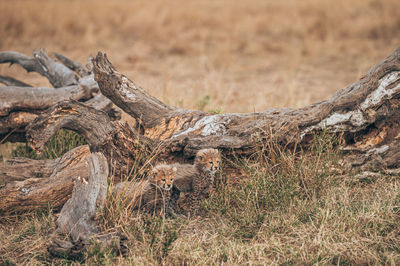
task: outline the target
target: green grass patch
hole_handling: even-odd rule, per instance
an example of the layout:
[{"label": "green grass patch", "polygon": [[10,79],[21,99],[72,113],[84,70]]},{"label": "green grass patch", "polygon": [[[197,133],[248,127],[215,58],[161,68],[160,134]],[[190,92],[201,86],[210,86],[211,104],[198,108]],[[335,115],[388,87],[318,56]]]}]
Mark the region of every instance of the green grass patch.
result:
[{"label": "green grass patch", "polygon": [[79,134],[71,130],[61,129],[52,137],[46,145],[44,151],[39,155],[29,147],[27,143],[16,146],[13,152],[13,157],[23,157],[35,159],[53,159],[58,158],[70,150],[79,146],[87,144],[86,143],[85,139]]}]

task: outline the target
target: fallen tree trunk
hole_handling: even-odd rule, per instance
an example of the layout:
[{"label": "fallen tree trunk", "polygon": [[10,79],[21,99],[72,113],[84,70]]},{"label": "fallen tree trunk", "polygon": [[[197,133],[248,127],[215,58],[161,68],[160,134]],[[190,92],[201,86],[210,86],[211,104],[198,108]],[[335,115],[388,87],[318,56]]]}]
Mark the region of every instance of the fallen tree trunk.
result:
[{"label": "fallen tree trunk", "polygon": [[50,138],[61,128],[73,130],[81,134],[89,145],[92,152],[101,151],[106,157],[110,163],[113,170],[113,177],[115,181],[119,181],[135,170],[134,167],[145,167],[146,159],[156,148],[153,142],[147,138],[140,135],[126,123],[116,120],[112,121],[107,113],[95,109],[89,106],[76,102],[65,101],[60,103],[49,109],[27,127],[27,138],[31,146],[37,151],[41,152]]},{"label": "fallen tree trunk", "polygon": [[25,83],[9,77],[0,76],[0,83],[6,84],[6,87],[0,87],[0,143],[6,141],[25,141],[25,127],[35,119],[40,114],[45,110],[59,102],[67,100],[74,100],[83,102],[97,109],[105,111],[114,119],[120,119],[120,112],[114,108],[111,101],[99,94],[99,89],[90,70],[85,68],[81,65],[57,53],[56,56],[62,63],[57,62],[53,60],[46,54],[44,50],[34,51],[34,58],[15,52],[0,52],[0,63],[19,64],[29,72],[33,71],[37,72],[47,78],[55,88],[41,87],[33,87]]},{"label": "fallen tree trunk", "polygon": [[400,46],[383,61],[369,70],[367,74],[358,81],[335,93],[330,99],[299,109],[272,109],[259,113],[237,114],[212,114],[203,112],[187,110],[168,106],[151,96],[114,68],[105,55],[99,53],[93,61],[95,78],[99,85],[101,92],[127,113],[138,121],[137,130],[147,137],[162,144],[165,148],[165,156],[172,153],[176,156],[191,157],[197,150],[207,147],[217,148],[226,152],[232,150],[244,154],[249,154],[253,152],[257,143],[254,136],[261,137],[271,134],[284,146],[291,146],[298,144],[305,147],[311,143],[313,134],[326,130],[342,135],[344,140],[343,147],[356,153],[352,158],[353,165],[372,165],[391,168],[400,167],[400,151],[399,147],[400,131]]},{"label": "fallen tree trunk", "polygon": [[[226,153],[233,151],[242,154],[251,154],[256,148],[259,141],[271,135],[282,145],[288,147],[296,145],[306,147],[311,144],[314,134],[326,130],[342,135],[343,149],[352,151],[352,155],[348,157],[354,166],[374,166],[382,168],[399,168],[400,115],[400,47],[389,56],[373,68],[357,82],[339,91],[329,99],[301,109],[273,109],[258,113],[238,114],[212,114],[204,112],[187,110],[168,106],[151,96],[114,68],[105,55],[99,53],[93,61],[93,71],[102,93],[137,121],[134,129],[128,129],[135,137],[152,141],[152,145],[161,147],[157,156],[158,160],[185,160],[192,157],[200,149],[207,147],[217,148]],[[34,149],[40,150],[50,137],[55,134],[54,128],[63,128],[62,115],[47,113],[36,120],[30,128],[29,138]],[[128,139],[116,139],[108,150],[102,141],[115,138],[117,132],[122,132],[121,127],[117,129],[113,124],[114,129],[104,133],[108,137],[97,138],[95,142],[87,141],[91,147],[103,147],[108,160],[112,160],[112,154],[124,151],[124,147],[132,146]],[[78,121],[87,111],[80,111],[65,112],[70,121],[75,116]],[[85,134],[77,123],[67,127]],[[92,120],[103,121],[100,114],[93,113]],[[70,106],[58,106],[60,112],[66,108],[70,110]],[[124,162],[119,166],[126,164],[121,155],[117,161]],[[51,121],[53,129],[47,127],[47,121]]]},{"label": "fallen tree trunk", "polygon": [[7,161],[5,165],[0,167],[0,178],[1,182],[6,181],[6,185],[0,189],[0,214],[19,213],[26,211],[44,208],[50,205],[51,207],[56,209],[62,207],[66,201],[70,198],[73,186],[73,181],[78,177],[87,179],[88,175],[85,163],[85,157],[90,154],[89,146],[81,146],[70,151],[60,158],[53,160],[33,160],[21,158]]}]

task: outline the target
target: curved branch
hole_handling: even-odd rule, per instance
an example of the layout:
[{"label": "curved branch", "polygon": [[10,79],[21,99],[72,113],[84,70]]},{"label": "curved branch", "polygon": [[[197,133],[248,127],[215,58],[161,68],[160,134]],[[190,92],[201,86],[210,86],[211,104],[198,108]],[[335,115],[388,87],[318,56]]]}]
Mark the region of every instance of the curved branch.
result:
[{"label": "curved branch", "polygon": [[108,60],[106,55],[99,52],[97,56],[93,60],[93,70],[95,74],[95,78],[103,95],[107,97],[115,104],[127,113],[139,121],[145,127],[151,127],[158,124],[164,118],[168,117],[176,108],[165,105],[164,103],[146,93],[143,89],[137,86],[124,75],[117,71]]},{"label": "curved branch", "polygon": [[98,147],[115,129],[108,115],[104,112],[75,101],[73,102],[65,101],[59,103],[40,116],[26,128],[27,132],[27,139],[34,150],[39,151],[43,150],[44,146],[52,136],[54,136],[59,129],[64,128],[76,131],[83,136],[91,148]]},{"label": "curved branch", "polygon": [[77,78],[73,72],[61,63],[56,62],[49,57],[43,49],[34,52],[34,59],[24,54],[16,52],[8,51],[4,52],[0,52],[0,63],[4,63],[17,64],[21,65],[23,68],[29,72],[36,72],[43,76],[47,78],[52,85],[56,88],[79,84]]},{"label": "curved branch", "polygon": [[33,52],[35,60],[40,64],[43,70],[41,74],[46,77],[55,88],[65,87],[66,86],[78,84],[78,80],[74,73],[70,69],[64,65],[55,61],[48,56],[44,49],[40,49],[39,51],[35,51]]},{"label": "curved branch", "polygon": [[75,72],[81,77],[87,76],[91,73],[85,69],[81,64],[70,59],[63,55],[58,53],[54,53],[55,57],[67,67],[71,70]]},{"label": "curved branch", "polygon": [[88,168],[88,178],[77,178],[74,182],[74,186],[71,199],[68,200],[63,207],[57,220],[58,227],[57,232],[71,236],[73,242],[77,242],[81,240],[85,240],[99,232],[98,226],[94,220],[96,213],[103,208],[104,201],[106,196],[107,184],[107,179],[109,172],[108,164],[106,159],[103,154],[99,152],[96,152],[86,157],[86,164]]},{"label": "curved branch", "polygon": [[27,128],[27,139],[31,147],[38,152],[42,151],[49,139],[56,134],[59,129],[64,128],[78,132],[83,136],[89,145],[92,152],[97,151],[101,151],[106,157],[113,167],[113,171],[115,182],[124,178],[131,172],[133,165],[140,167],[144,165],[148,155],[150,154],[154,147],[153,142],[140,135],[128,125],[117,121],[112,121],[106,113],[85,105],[78,102],[62,102],[51,108],[33,122]]},{"label": "curved branch", "polygon": [[3,76],[0,75],[0,83],[1,83],[7,86],[27,87],[32,87],[32,86],[28,84],[18,80],[11,77]]},{"label": "curved branch", "polygon": [[42,67],[40,65],[35,59],[28,56],[24,54],[17,52],[10,51],[6,51],[4,52],[0,52],[0,64],[3,63],[17,64],[21,66],[28,72],[36,72],[42,75],[43,71]]}]

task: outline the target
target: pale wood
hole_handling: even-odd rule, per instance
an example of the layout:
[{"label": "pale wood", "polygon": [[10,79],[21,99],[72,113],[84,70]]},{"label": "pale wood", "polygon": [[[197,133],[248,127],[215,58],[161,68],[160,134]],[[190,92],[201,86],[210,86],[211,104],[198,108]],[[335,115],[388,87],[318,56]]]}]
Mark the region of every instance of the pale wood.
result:
[{"label": "pale wood", "polygon": [[[68,152],[60,158],[52,161],[38,161],[18,159],[17,162],[12,160],[8,162],[0,168],[0,177],[10,180],[17,180],[6,184],[6,186],[0,189],[0,214],[18,213],[31,210],[45,208],[49,206],[56,209],[62,206],[70,198],[74,180],[79,177],[87,179],[88,174],[85,163],[85,157],[90,154],[88,146],[81,146]],[[31,167],[21,171],[18,177],[18,166],[27,166]]]},{"label": "pale wood", "polygon": [[92,66],[88,63],[88,69],[86,69],[80,64],[60,54],[55,54],[61,63],[55,61],[48,56],[43,49],[35,52],[33,58],[17,52],[0,52],[0,63],[15,63],[20,65],[28,71],[35,71],[47,78],[56,89],[44,87],[32,87],[25,83],[9,77],[0,76],[0,82],[4,83],[8,87],[0,87],[0,142],[9,141],[18,142],[25,142],[25,127],[40,115],[43,111],[59,102],[67,100],[74,100],[82,102],[99,110],[104,110],[113,120],[121,118],[121,112],[114,106],[110,100],[100,94],[98,86],[91,71]]}]

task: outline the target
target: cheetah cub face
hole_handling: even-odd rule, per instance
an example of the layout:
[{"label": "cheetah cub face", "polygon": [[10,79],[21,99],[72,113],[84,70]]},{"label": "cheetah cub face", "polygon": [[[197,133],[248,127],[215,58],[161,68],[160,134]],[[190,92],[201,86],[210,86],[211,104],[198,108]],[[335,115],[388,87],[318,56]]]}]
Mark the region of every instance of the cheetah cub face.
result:
[{"label": "cheetah cub face", "polygon": [[195,164],[199,170],[214,175],[220,168],[221,159],[220,157],[219,150],[210,148],[211,149],[203,149],[197,152],[195,159]]},{"label": "cheetah cub face", "polygon": [[177,169],[176,167],[172,167],[168,165],[161,164],[156,166],[155,166],[152,171],[152,175],[150,178],[150,183],[164,190],[171,190],[175,177]]}]

